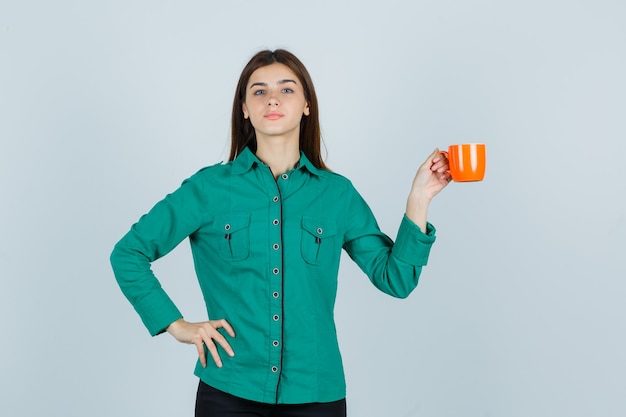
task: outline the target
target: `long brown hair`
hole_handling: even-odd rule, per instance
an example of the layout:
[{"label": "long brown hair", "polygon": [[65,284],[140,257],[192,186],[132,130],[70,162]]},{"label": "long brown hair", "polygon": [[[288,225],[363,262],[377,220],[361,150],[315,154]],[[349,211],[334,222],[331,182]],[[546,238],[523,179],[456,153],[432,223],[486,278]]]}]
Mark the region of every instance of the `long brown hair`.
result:
[{"label": "long brown hair", "polygon": [[315,167],[323,169],[328,169],[321,157],[321,131],[319,121],[318,103],[312,80],[307,70],[301,61],[291,53],[281,48],[274,51],[268,50],[260,51],[252,57],[241,73],[236,90],[233,103],[231,125],[231,147],[229,161],[233,161],[242,150],[247,146],[251,151],[256,152],[257,146],[255,131],[249,119],[245,119],[242,110],[246,95],[246,87],[253,72],[262,67],[277,63],[285,65],[296,75],[303,86],[305,98],[309,106],[309,115],[302,118],[300,125],[299,147]]}]

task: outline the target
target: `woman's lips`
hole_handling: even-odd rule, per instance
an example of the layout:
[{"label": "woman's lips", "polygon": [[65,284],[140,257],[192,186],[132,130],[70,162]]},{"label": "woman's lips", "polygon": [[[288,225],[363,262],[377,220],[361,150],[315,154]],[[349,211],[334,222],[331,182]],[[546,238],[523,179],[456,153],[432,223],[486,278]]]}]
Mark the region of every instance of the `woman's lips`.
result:
[{"label": "woman's lips", "polygon": [[279,119],[283,117],[283,114],[278,112],[269,112],[271,113],[267,113],[264,117],[267,119],[271,120],[275,120]]}]

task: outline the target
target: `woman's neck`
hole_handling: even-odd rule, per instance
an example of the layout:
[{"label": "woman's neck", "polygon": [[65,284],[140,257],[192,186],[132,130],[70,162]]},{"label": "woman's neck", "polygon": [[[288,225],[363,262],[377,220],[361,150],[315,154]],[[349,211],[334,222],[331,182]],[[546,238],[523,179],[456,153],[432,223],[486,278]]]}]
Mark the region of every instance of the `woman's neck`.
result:
[{"label": "woman's neck", "polygon": [[297,164],[300,158],[299,142],[296,140],[282,140],[278,138],[271,138],[261,139],[257,138],[257,147],[256,156],[264,163],[269,166],[275,178],[281,174],[290,170]]}]

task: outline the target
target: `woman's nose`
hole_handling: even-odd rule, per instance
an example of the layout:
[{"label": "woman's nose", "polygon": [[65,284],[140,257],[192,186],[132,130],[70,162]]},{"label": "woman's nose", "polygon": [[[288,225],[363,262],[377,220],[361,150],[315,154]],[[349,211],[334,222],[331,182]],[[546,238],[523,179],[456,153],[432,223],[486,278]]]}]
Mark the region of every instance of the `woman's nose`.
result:
[{"label": "woman's nose", "polygon": [[279,103],[279,102],[276,96],[273,93],[268,96],[267,104],[270,106],[274,105],[278,105]]}]

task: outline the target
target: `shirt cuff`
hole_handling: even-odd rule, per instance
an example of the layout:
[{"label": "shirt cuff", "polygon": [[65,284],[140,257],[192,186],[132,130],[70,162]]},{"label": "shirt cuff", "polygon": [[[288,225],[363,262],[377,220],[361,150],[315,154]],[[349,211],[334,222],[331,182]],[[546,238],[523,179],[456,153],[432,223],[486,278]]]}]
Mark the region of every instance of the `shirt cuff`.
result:
[{"label": "shirt cuff", "polygon": [[140,316],[144,324],[152,336],[154,336],[164,332],[170,324],[182,317],[182,314],[163,290],[159,289],[136,303],[135,308]]},{"label": "shirt cuff", "polygon": [[414,266],[423,266],[427,264],[430,250],[436,238],[435,235],[436,229],[432,224],[427,223],[426,233],[423,233],[419,227],[405,215],[404,216],[400,225],[396,240],[392,249],[392,255],[401,261]]}]

